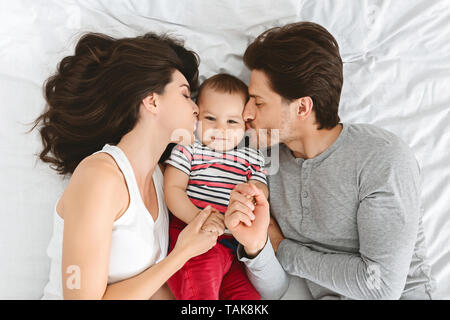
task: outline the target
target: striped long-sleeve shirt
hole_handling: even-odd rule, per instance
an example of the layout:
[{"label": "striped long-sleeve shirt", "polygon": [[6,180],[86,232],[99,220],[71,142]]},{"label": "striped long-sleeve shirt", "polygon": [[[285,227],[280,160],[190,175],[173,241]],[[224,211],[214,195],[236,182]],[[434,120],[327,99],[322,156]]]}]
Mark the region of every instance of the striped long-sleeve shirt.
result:
[{"label": "striped long-sleeve shirt", "polygon": [[266,175],[264,168],[264,157],[256,150],[246,147],[240,147],[224,152],[215,151],[204,145],[200,141],[196,140],[193,145],[187,146],[178,145],[174,147],[170,156],[166,163],[175,167],[190,176],[186,192],[192,203],[200,209],[203,209],[209,205],[221,212],[225,213],[227,209],[231,192],[237,184],[248,182],[250,180],[255,180],[267,184]]}]

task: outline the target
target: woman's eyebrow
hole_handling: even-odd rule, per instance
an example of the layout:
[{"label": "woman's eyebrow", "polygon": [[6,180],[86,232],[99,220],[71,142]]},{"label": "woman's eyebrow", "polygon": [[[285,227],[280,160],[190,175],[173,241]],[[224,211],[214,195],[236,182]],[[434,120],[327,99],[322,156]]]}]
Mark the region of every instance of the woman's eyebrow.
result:
[{"label": "woman's eyebrow", "polygon": [[187,88],[189,91],[190,93],[190,86],[187,84],[184,84],[180,85],[180,87],[184,87],[183,86]]}]

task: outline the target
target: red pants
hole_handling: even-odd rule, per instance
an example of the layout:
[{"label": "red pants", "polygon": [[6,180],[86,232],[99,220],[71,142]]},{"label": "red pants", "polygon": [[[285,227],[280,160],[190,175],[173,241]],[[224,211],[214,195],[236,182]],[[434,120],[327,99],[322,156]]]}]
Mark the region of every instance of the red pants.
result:
[{"label": "red pants", "polygon": [[[260,300],[260,296],[247,277],[243,264],[237,260],[235,252],[231,249],[218,242],[214,247],[207,252],[191,259],[178,271],[167,282],[177,300]],[[169,253],[174,248],[179,234],[186,225],[179,219],[172,217],[169,229],[170,241]],[[224,239],[233,239],[228,235],[223,235],[217,240]]]}]

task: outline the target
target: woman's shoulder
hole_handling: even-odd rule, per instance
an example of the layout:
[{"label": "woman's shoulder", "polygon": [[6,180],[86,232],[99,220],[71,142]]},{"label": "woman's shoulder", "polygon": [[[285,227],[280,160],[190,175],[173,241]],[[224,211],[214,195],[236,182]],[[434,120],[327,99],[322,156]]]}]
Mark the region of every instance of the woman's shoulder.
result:
[{"label": "woman's shoulder", "polygon": [[127,207],[129,201],[125,178],[113,158],[107,154],[103,153],[98,153],[87,157],[81,161],[74,171],[64,192],[59,202],[59,208],[63,209],[68,204],[77,204],[82,202],[87,206],[93,206],[97,203],[103,203],[114,198],[114,201],[110,201],[112,210],[116,216],[122,209]]},{"label": "woman's shoulder", "polygon": [[78,180],[85,182],[93,183],[93,185],[101,184],[105,185],[107,184],[113,186],[120,185],[124,183],[124,177],[121,171],[113,158],[109,154],[103,153],[98,153],[87,157],[81,161],[75,170],[73,174],[71,179]]},{"label": "woman's shoulder", "polygon": [[75,171],[79,170],[83,170],[93,168],[102,170],[103,172],[108,171],[111,173],[120,172],[120,170],[117,164],[111,155],[105,152],[100,152],[91,155],[83,159],[77,167]]}]

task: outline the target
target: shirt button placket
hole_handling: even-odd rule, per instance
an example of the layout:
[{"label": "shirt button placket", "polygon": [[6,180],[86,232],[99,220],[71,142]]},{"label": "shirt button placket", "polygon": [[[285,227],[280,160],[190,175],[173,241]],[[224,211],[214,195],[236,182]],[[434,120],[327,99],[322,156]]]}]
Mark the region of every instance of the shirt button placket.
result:
[{"label": "shirt button placket", "polygon": [[297,172],[298,181],[300,182],[299,188],[298,193],[299,191],[298,203],[299,201],[299,211],[301,219],[300,226],[300,228],[302,228],[304,221],[305,210],[304,206],[303,199],[301,196],[304,184],[303,182],[304,178],[303,173],[303,159],[296,159],[299,169]]},{"label": "shirt button placket", "polygon": [[309,182],[310,174],[309,169],[310,169],[308,164],[306,161],[303,163],[302,170],[302,177],[303,175],[302,182],[302,191],[301,195],[302,199],[303,209],[304,214],[307,215],[310,213],[310,201],[309,186]]}]

